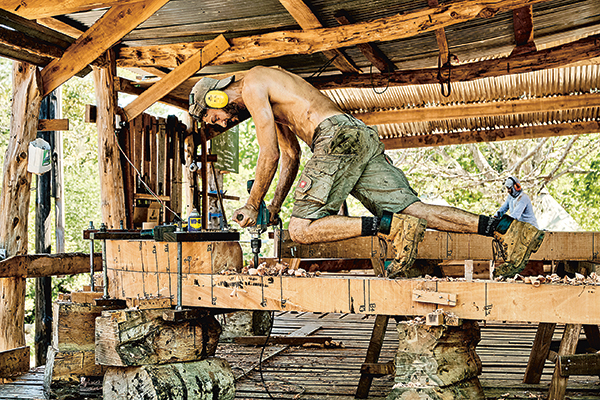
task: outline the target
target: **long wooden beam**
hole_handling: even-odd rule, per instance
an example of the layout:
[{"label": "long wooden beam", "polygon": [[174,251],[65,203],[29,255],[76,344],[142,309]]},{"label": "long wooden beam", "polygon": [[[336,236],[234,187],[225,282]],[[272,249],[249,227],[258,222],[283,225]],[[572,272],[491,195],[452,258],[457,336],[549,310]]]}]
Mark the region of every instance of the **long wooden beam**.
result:
[{"label": "long wooden beam", "polygon": [[549,112],[592,107],[600,107],[600,93],[582,94],[584,95],[560,96],[519,100],[474,103],[444,106],[410,108],[406,109],[383,111],[355,114],[356,117],[360,119],[368,125],[423,122],[441,120],[499,116],[543,112]]},{"label": "long wooden beam", "polygon": [[124,36],[152,15],[169,0],[147,0],[142,2],[120,4],[112,7],[91,27],[84,33],[68,48],[60,59],[54,60],[42,70],[43,94],[45,96],[73,76],[87,65],[97,58]]},{"label": "long wooden beam", "polygon": [[[481,235],[443,232],[435,231],[426,231],[424,239],[419,245],[417,258],[433,260],[492,260],[492,239]],[[288,232],[284,230],[284,239],[279,252],[279,240],[275,240],[277,256],[286,258],[293,257],[298,258],[367,259],[382,256],[378,237],[361,237],[335,242],[306,245],[299,244],[291,241]],[[600,232],[546,232],[545,238],[539,250],[531,255],[530,260],[560,260],[600,262]],[[393,249],[388,248],[387,258],[393,257]]]},{"label": "long wooden beam", "polygon": [[[16,255],[0,261],[0,278],[13,277],[23,277],[27,278],[38,277],[43,277],[57,275],[70,275],[90,272],[90,255],[83,253],[63,253],[61,254],[46,254]],[[94,271],[102,271],[102,255],[99,253],[94,253]]]},{"label": "long wooden beam", "polygon": [[600,121],[586,121],[582,122],[565,123],[548,125],[529,126],[506,128],[502,128],[487,130],[475,130],[463,132],[453,132],[441,134],[430,134],[407,136],[395,138],[381,139],[387,150],[409,148],[440,146],[487,142],[538,138],[571,135],[600,133]]},{"label": "long wooden beam", "polygon": [[188,59],[144,92],[124,108],[124,112],[127,120],[130,121],[142,113],[149,107],[193,75],[201,68],[209,63],[229,48],[229,44],[223,35],[220,35],[201,51],[198,52],[195,56]]},{"label": "long wooden beam", "polygon": [[[456,82],[523,73],[562,67],[579,62],[600,57],[600,35],[595,35],[580,40],[534,52],[514,55],[507,57],[453,66],[451,72],[451,81]],[[360,88],[376,86],[376,87],[433,84],[439,83],[437,76],[438,68],[427,68],[425,69],[397,71],[390,74],[362,74],[358,75],[346,74],[312,78],[306,80],[313,85],[322,90],[327,90],[343,88]]]},{"label": "long wooden beam", "polygon": [[33,0],[21,1],[23,0],[6,0],[2,2],[2,8],[18,14],[29,19],[35,19],[84,11],[88,11],[94,9],[111,7],[117,5],[123,5],[128,3],[139,2],[144,0],[69,0],[63,1]]},{"label": "long wooden beam", "polygon": [[[214,275],[207,273],[190,272],[186,269],[182,279],[183,306],[251,310],[271,310],[313,312],[355,313],[385,315],[425,315],[439,308],[453,312],[458,318],[491,321],[514,321],[600,324],[600,286],[577,286],[562,284],[543,284],[538,287],[529,284],[488,281],[460,282],[430,281],[419,279],[392,279],[346,275],[325,275],[309,278],[282,276]],[[177,290],[176,271],[156,273],[153,266],[130,265],[116,270],[109,262],[109,295],[118,298],[136,297],[141,293],[166,297]],[[414,290],[423,290],[456,296],[456,306],[451,306],[421,302],[412,299]]]},{"label": "long wooden beam", "polygon": [[[547,0],[488,0],[484,1],[464,0],[448,4],[444,4],[435,8],[428,8],[410,13],[383,18],[368,22],[329,28],[314,29],[306,31],[284,31],[231,39],[232,47],[221,56],[215,65],[250,61],[295,54],[312,54],[316,52],[371,42],[396,40],[414,36],[422,33],[465,22],[478,17],[489,17],[499,12],[509,11],[527,5],[540,3]],[[118,55],[119,65],[125,67],[158,66],[174,68],[208,43],[205,42],[129,48],[123,48]]]}]

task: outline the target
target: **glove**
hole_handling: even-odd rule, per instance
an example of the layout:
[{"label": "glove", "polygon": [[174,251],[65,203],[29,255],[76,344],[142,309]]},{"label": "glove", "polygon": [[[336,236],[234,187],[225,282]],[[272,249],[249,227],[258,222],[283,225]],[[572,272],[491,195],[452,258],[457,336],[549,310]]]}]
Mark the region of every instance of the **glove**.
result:
[{"label": "glove", "polygon": [[280,208],[281,207],[277,207],[272,204],[270,204],[267,208],[269,212],[270,216],[270,220],[269,221],[268,226],[271,226],[279,224],[280,220],[279,216]]},{"label": "glove", "polygon": [[243,228],[255,225],[258,214],[258,210],[252,206],[247,204],[242,207],[236,210],[233,215],[233,220],[239,224]]}]

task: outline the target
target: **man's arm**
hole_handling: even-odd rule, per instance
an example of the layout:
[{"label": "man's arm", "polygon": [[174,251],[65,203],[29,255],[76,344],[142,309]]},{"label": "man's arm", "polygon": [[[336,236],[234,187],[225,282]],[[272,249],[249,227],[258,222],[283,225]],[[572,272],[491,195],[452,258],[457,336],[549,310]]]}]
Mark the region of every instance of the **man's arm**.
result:
[{"label": "man's arm", "polygon": [[509,197],[507,197],[504,203],[498,210],[495,214],[494,217],[499,218],[501,217],[508,211],[509,207]]},{"label": "man's arm", "polygon": [[[248,199],[245,206],[239,209],[234,212],[234,221],[238,222],[242,228],[256,223],[257,214],[260,204],[268,190],[275,174],[280,156],[277,134],[272,108],[269,101],[268,92],[263,83],[248,83],[244,87],[242,94],[246,106],[254,120],[259,148],[259,154],[256,167],[255,180]],[[248,75],[245,79],[249,79]]]},{"label": "man's arm", "polygon": [[298,172],[301,153],[301,149],[296,136],[288,127],[277,124],[278,137],[278,141],[281,152],[281,163],[279,173],[279,178],[272,202],[268,208],[273,219],[278,214],[284,201],[287,196],[296,177]]}]

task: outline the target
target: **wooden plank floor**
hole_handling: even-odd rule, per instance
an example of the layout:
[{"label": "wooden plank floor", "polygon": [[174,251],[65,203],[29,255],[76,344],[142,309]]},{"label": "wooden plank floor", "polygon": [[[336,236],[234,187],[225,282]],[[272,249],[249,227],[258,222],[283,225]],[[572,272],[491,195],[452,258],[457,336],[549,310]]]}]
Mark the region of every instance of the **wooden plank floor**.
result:
[{"label": "wooden plank floor", "polygon": [[[347,400],[353,399],[359,377],[360,367],[364,359],[375,317],[356,314],[288,313],[276,313],[273,335],[286,335],[309,323],[319,323],[323,327],[312,335],[319,336],[331,336],[334,341],[343,343],[343,347],[328,348],[270,345],[264,350],[262,368],[264,381],[273,399],[324,399]],[[540,385],[526,385],[521,383],[536,329],[536,324],[489,324],[481,326],[482,339],[477,348],[484,369],[480,377],[487,399],[543,399],[547,393],[553,366],[547,361]],[[263,385],[258,366],[261,347],[222,343],[217,350],[217,356],[229,360],[236,378],[236,399],[270,399]],[[43,369],[38,369],[14,381],[0,385],[0,399],[12,399],[31,400],[44,398],[42,385]],[[569,379],[567,398],[582,400],[600,399],[599,377],[586,377],[582,376]],[[380,359],[382,363],[393,359],[398,343],[393,318],[389,324]],[[384,399],[394,383],[392,376],[374,379],[369,399]],[[555,331],[555,339],[561,339],[562,326]]]}]

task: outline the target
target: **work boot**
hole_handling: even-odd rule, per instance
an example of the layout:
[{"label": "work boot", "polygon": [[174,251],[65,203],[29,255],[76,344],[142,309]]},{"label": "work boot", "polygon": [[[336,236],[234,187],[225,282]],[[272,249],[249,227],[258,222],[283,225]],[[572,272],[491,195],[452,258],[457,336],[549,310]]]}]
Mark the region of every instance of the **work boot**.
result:
[{"label": "work boot", "polygon": [[[521,221],[512,220],[507,229],[503,229],[499,225],[499,229],[494,234],[494,238],[499,242],[504,263],[495,267],[494,276],[512,277],[524,269],[532,253],[537,251],[541,245],[545,236],[545,232],[536,228],[532,225]],[[500,233],[504,230],[506,233]]]},{"label": "work boot", "polygon": [[394,214],[392,220],[389,234],[378,233],[384,239],[391,244],[394,251],[394,258],[388,266],[387,271],[387,277],[391,278],[402,277],[409,277],[413,276],[409,272],[416,258],[418,243],[423,240],[427,222],[426,220],[403,214]]}]

